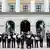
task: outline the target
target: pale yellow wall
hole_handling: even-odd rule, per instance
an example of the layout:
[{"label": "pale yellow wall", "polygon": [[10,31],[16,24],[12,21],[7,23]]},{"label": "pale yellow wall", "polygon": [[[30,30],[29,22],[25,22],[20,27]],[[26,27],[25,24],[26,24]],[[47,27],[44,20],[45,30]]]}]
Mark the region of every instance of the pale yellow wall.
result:
[{"label": "pale yellow wall", "polygon": [[23,4],[29,4],[30,2],[30,0],[20,0],[20,8],[22,9],[23,8]]},{"label": "pale yellow wall", "polygon": [[39,3],[43,3],[44,0],[37,0],[34,2]]},{"label": "pale yellow wall", "polygon": [[16,3],[16,0],[8,0],[8,3]]},{"label": "pale yellow wall", "polygon": [[[20,3],[30,3],[31,0],[20,0]],[[43,3],[44,0],[35,0],[36,3]],[[8,0],[9,3],[16,3],[16,0]],[[50,0],[49,1],[50,3]]]},{"label": "pale yellow wall", "polygon": [[30,0],[20,0],[20,3],[30,3]]},{"label": "pale yellow wall", "polygon": [[20,8],[23,8],[23,4],[22,5],[21,3]]}]

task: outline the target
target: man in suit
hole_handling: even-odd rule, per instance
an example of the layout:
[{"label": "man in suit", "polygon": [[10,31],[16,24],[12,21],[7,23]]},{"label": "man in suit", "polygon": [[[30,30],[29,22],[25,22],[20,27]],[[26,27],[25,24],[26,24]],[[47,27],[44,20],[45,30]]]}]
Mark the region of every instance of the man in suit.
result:
[{"label": "man in suit", "polygon": [[0,45],[2,48],[2,34],[0,34]]},{"label": "man in suit", "polygon": [[29,47],[31,50],[31,44],[33,48],[33,42],[32,35],[30,31],[29,30],[26,36],[26,45],[27,49]]},{"label": "man in suit", "polygon": [[17,45],[18,49],[20,47],[21,37],[22,36],[18,33],[16,37]]},{"label": "man in suit", "polygon": [[15,33],[11,32],[11,35],[9,36],[11,36],[12,48],[15,48],[15,41],[16,37]]},{"label": "man in suit", "polygon": [[3,48],[6,48],[6,44],[8,36],[7,33],[3,33],[2,36],[2,44]]},{"label": "man in suit", "polygon": [[0,44],[2,40],[2,34],[0,34]]},{"label": "man in suit", "polygon": [[12,48],[15,48],[15,44],[16,38],[16,33],[13,33],[12,42]]},{"label": "man in suit", "polygon": [[8,35],[7,45],[8,43],[7,48],[10,48],[11,38],[12,37]]},{"label": "man in suit", "polygon": [[24,35],[25,37],[24,32],[22,32],[21,35],[21,47],[23,50],[24,46],[24,42],[25,40]]}]

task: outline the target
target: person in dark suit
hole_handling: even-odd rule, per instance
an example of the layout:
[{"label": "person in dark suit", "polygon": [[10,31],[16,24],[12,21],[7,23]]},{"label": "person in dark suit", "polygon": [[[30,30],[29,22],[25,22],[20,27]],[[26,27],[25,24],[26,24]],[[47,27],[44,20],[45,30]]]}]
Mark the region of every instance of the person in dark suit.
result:
[{"label": "person in dark suit", "polygon": [[2,40],[2,34],[0,34],[0,44]]},{"label": "person in dark suit", "polygon": [[16,39],[17,43],[17,47],[20,48],[21,36],[20,34],[17,34]]},{"label": "person in dark suit", "polygon": [[7,45],[8,43],[7,48],[10,48],[11,38],[12,37],[8,35]]},{"label": "person in dark suit", "polygon": [[12,48],[15,48],[15,40],[14,33],[12,31],[11,33],[10,37],[11,36]]},{"label": "person in dark suit", "polygon": [[34,35],[32,32],[33,31],[30,31],[31,39],[31,46],[33,49],[33,45]]},{"label": "person in dark suit", "polygon": [[23,50],[24,47],[24,43],[25,39],[24,36],[25,38],[24,32],[22,32],[21,37],[21,47]]},{"label": "person in dark suit", "polygon": [[26,35],[28,36],[26,40],[26,47],[29,48],[27,47],[31,48],[31,37],[29,38],[30,35]]},{"label": "person in dark suit", "polygon": [[33,31],[28,31],[26,37],[26,47],[29,48],[27,47],[32,48],[33,48],[33,42],[34,36],[32,32]]},{"label": "person in dark suit", "polygon": [[34,36],[32,33],[31,38],[31,46],[33,49],[33,44]]},{"label": "person in dark suit", "polygon": [[43,45],[43,38],[40,38],[40,46],[42,49]]},{"label": "person in dark suit", "polygon": [[35,48],[38,48],[38,44],[39,38],[36,34],[35,39]]},{"label": "person in dark suit", "polygon": [[28,49],[28,46],[31,50],[32,39],[31,41],[31,35],[29,31],[28,32],[26,36],[26,46]]},{"label": "person in dark suit", "polygon": [[6,44],[8,35],[5,33],[3,33],[2,36],[2,44],[3,48],[6,48]]},{"label": "person in dark suit", "polygon": [[4,45],[5,39],[4,34],[2,34],[2,46],[4,49]]},{"label": "person in dark suit", "polygon": [[15,44],[16,38],[16,33],[13,33],[12,42],[12,48],[15,48]]},{"label": "person in dark suit", "polygon": [[1,44],[2,46],[2,34],[0,34],[0,45],[2,48]]},{"label": "person in dark suit", "polygon": [[47,44],[47,48],[50,48],[50,34],[49,30],[47,30],[46,35]]}]

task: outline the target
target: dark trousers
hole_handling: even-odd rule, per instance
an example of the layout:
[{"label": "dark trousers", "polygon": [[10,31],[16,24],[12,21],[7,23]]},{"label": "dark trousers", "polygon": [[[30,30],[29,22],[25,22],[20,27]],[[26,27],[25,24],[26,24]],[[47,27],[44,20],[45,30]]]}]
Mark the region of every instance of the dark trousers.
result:
[{"label": "dark trousers", "polygon": [[35,48],[38,48],[38,42],[39,41],[35,40]]},{"label": "dark trousers", "polygon": [[27,47],[31,48],[32,41],[30,40],[32,39],[27,39],[26,42],[26,47],[29,48]]},{"label": "dark trousers", "polygon": [[1,43],[1,39],[0,37],[0,41]]},{"label": "dark trousers", "polygon": [[43,47],[43,39],[41,39],[40,42],[40,47]]},{"label": "dark trousers", "polygon": [[17,41],[17,47],[19,48],[21,40],[19,38]]},{"label": "dark trousers", "polygon": [[22,39],[21,42],[21,48],[24,48],[24,39]]},{"label": "dark trousers", "polygon": [[28,50],[28,46],[31,50],[31,44],[27,44],[26,46]]},{"label": "dark trousers", "polygon": [[7,45],[8,43],[7,47],[10,48],[10,46],[11,40],[9,39],[8,38]]},{"label": "dark trousers", "polygon": [[15,40],[16,39],[12,40],[12,48],[15,48]]},{"label": "dark trousers", "polygon": [[20,42],[17,42],[17,46],[19,49],[20,43]]},{"label": "dark trousers", "polygon": [[47,41],[47,48],[49,48],[49,41]]},{"label": "dark trousers", "polygon": [[50,48],[50,39],[48,40],[47,41],[47,48]]},{"label": "dark trousers", "polygon": [[31,39],[31,44],[33,49],[33,39]]},{"label": "dark trousers", "polygon": [[2,41],[2,47],[5,48],[6,48],[6,40],[4,38]]}]

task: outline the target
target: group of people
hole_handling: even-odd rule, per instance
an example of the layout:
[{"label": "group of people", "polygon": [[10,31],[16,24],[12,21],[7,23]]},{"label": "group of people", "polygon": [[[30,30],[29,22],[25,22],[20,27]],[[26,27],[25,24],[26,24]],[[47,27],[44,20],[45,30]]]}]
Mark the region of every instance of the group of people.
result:
[{"label": "group of people", "polygon": [[35,39],[36,36],[30,32],[28,31],[28,32],[21,32],[20,34],[19,33],[16,34],[16,33],[13,33],[11,32],[11,35],[10,36],[7,33],[0,34],[0,44],[2,42],[2,46],[3,48],[6,48],[6,44],[7,44],[7,48],[10,48],[11,45],[11,42],[12,42],[12,48],[15,48],[15,42],[17,43],[17,47],[20,48],[20,44],[21,44],[21,48],[24,48],[24,41],[26,43],[26,48],[33,48],[33,41],[35,39],[35,48],[37,44],[37,47],[38,47],[38,40],[40,40],[39,38],[38,39],[37,38]]}]

